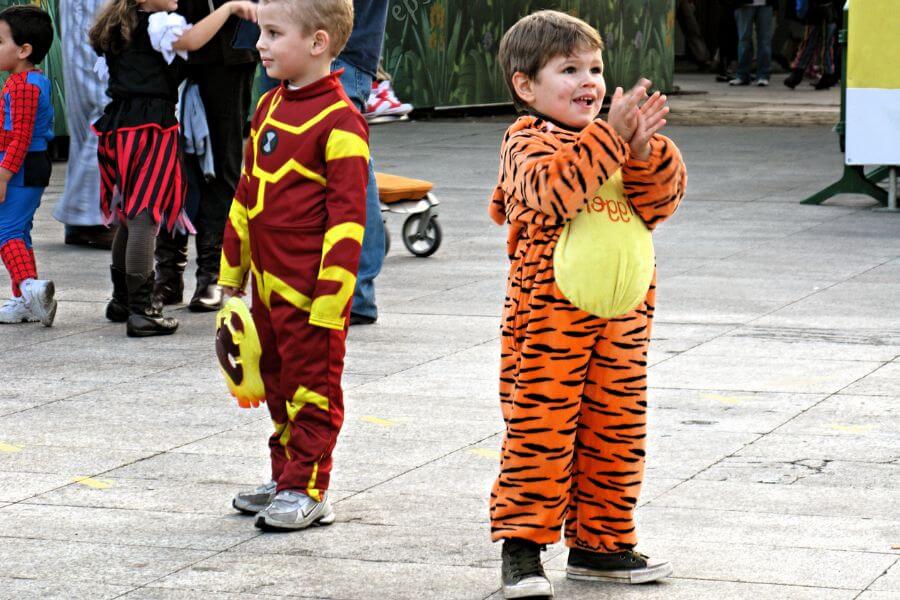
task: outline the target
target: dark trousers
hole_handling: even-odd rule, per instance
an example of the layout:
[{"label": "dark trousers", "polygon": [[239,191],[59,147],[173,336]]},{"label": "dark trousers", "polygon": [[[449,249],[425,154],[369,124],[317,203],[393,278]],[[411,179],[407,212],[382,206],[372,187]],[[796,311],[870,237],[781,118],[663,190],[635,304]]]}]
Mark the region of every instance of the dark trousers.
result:
[{"label": "dark trousers", "polygon": [[[188,77],[197,83],[206,112],[214,158],[215,178],[209,182],[202,178],[189,178],[191,186],[188,193],[196,198],[196,212],[189,215],[197,231],[197,270],[198,280],[202,275],[207,283],[215,283],[218,277],[220,253],[225,223],[241,172],[244,128],[249,114],[253,79],[256,66],[254,62],[240,65],[228,66],[213,64],[191,65],[188,70]],[[159,246],[175,246],[186,253],[187,237],[176,238],[160,235]],[[166,249],[162,247],[162,252],[158,259],[165,260]]]}]

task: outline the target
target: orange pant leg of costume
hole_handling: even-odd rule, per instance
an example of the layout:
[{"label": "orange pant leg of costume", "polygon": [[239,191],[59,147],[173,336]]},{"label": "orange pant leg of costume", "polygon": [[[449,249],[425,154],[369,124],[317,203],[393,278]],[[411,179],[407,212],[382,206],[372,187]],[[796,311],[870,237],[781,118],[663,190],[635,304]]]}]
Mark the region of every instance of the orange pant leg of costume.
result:
[{"label": "orange pant leg of costume", "polygon": [[646,301],[630,313],[607,321],[572,306],[555,285],[552,263],[556,234],[548,238],[523,241],[519,257],[513,261],[503,319],[500,392],[502,409],[507,428],[501,456],[501,471],[491,494],[492,539],[520,538],[543,544],[558,542],[564,524],[568,545],[597,551],[614,552],[637,544],[633,515],[643,474],[646,418],[646,358],[655,286],[651,286]]}]

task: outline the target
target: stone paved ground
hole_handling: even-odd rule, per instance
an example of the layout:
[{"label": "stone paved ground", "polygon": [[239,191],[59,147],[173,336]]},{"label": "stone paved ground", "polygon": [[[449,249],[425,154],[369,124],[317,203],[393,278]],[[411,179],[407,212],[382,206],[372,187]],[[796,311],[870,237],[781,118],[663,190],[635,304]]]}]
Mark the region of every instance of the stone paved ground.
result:
[{"label": "stone paved ground", "polygon": [[[501,428],[496,396],[498,321],[504,282],[503,232],[485,216],[503,119],[399,124],[374,130],[379,168],[434,180],[442,203],[445,246],[431,259],[414,259],[398,243],[399,220],[389,219],[395,242],[379,282],[379,324],[351,331],[345,381],[347,418],[337,450],[333,484],[338,520],[333,527],[286,535],[262,534],[228,507],[234,490],[261,482],[268,474],[264,439],[270,427],[264,410],[239,410],[227,397],[214,361],[211,317],[177,310],[183,329],[174,337],[135,341],[101,316],[108,291],[105,253],[62,246],[61,228],[49,215],[62,181],[58,174],[38,218],[35,235],[41,269],[58,283],[60,306],[56,327],[12,326],[0,329],[5,352],[0,361],[0,598],[254,599],[259,598],[498,598],[499,549],[488,540],[487,495],[497,467]],[[793,129],[677,127],[670,131],[688,159],[690,190],[681,210],[656,236],[660,281],[651,373],[651,430],[647,477],[638,514],[643,551],[673,559],[677,575],[664,583],[636,588],[566,582],[564,548],[552,546],[545,555],[559,598],[884,600],[900,598],[900,407],[900,215],[873,212],[864,198],[844,197],[827,206],[801,206],[796,201],[836,178],[841,164],[834,137],[827,127]]]}]

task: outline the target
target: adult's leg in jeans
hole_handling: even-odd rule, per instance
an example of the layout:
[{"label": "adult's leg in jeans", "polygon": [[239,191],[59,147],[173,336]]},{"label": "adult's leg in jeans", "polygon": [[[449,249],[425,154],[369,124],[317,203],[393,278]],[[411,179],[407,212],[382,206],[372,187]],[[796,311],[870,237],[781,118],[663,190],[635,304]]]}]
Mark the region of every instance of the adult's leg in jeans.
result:
[{"label": "adult's leg in jeans", "polygon": [[[374,162],[370,159],[369,168],[369,181],[366,198],[366,223],[355,290],[351,309],[352,314],[372,320],[377,319],[377,309],[374,282],[381,269],[384,258],[385,235],[383,222],[381,216],[379,196],[374,175]],[[341,60],[336,60],[333,65],[333,69],[343,68],[344,72],[340,78],[345,91],[360,111],[363,111],[371,89],[372,80],[370,76],[361,71],[351,64]]]},{"label": "adult's leg in jeans", "polygon": [[774,22],[774,15],[772,6],[757,6],[755,16],[757,36],[757,74],[759,78],[769,78],[771,73],[772,45]]},{"label": "adult's leg in jeans", "polygon": [[735,17],[737,26],[738,38],[738,66],[737,77],[745,81],[749,81],[752,56],[753,9],[754,8],[750,6],[735,8]]}]

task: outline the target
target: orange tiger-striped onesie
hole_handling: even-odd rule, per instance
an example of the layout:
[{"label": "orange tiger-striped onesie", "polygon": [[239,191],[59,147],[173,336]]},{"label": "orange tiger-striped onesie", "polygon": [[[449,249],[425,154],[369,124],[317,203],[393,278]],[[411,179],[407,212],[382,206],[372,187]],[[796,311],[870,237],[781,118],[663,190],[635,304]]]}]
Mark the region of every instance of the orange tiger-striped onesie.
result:
[{"label": "orange tiger-striped onesie", "polygon": [[674,212],[684,193],[687,174],[677,147],[666,136],[654,135],[648,161],[630,159],[628,146],[609,124],[597,119],[581,131],[571,131],[539,117],[522,116],[507,130],[502,143],[499,179],[490,207],[490,215],[498,224],[509,223],[508,252],[511,263],[501,327],[500,399],[506,430],[502,449],[500,474],[491,491],[492,540],[519,538],[542,544],[556,543],[563,527],[567,545],[595,552],[620,552],[637,544],[633,515],[642,481],[645,453],[647,352],[655,300],[655,269],[645,298],[630,312],[606,320],[574,306],[559,289],[554,272],[554,249],[566,223],[589,205],[599,187],[620,169],[629,213],[638,215],[650,230]]}]

